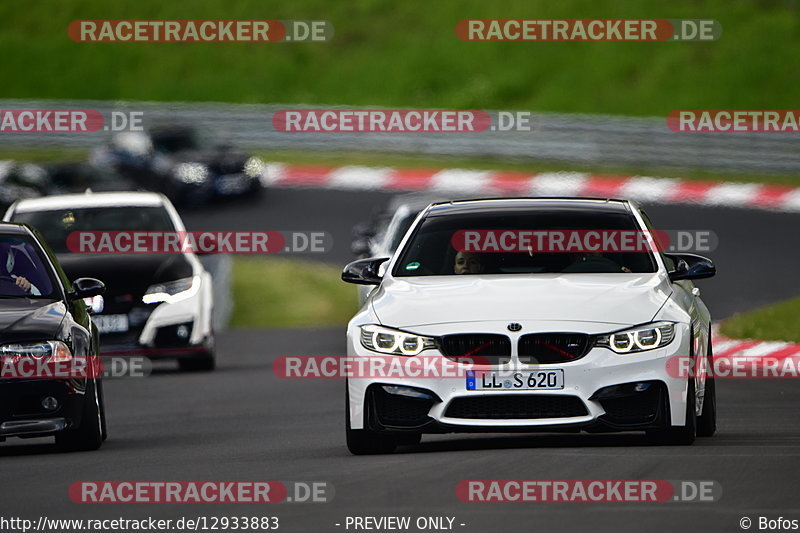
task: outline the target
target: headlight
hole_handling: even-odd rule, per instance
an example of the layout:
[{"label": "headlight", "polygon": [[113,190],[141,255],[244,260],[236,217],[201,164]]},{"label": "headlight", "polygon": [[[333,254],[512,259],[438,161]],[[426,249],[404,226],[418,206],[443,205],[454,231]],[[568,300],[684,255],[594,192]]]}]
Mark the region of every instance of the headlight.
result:
[{"label": "headlight", "polygon": [[674,339],[674,323],[668,322],[657,322],[596,337],[595,346],[607,348],[619,354],[624,354],[640,352],[658,348],[668,345]]},{"label": "headlight", "polygon": [[361,331],[361,344],[368,349],[379,353],[409,356],[413,356],[417,355],[426,349],[436,348],[435,338],[422,336],[400,330],[392,329],[376,325],[366,325],[360,327]]},{"label": "headlight", "polygon": [[17,359],[26,358],[30,358],[38,360],[44,360],[48,362],[63,362],[70,361],[73,357],[71,351],[67,345],[60,341],[42,341],[44,342],[32,343],[8,344],[0,346],[0,358],[7,358]]},{"label": "headlight", "polygon": [[201,184],[206,182],[209,178],[209,170],[207,166],[201,163],[180,163],[175,169],[175,174],[178,179],[185,183],[192,184]]},{"label": "headlight", "polygon": [[142,298],[143,303],[148,304],[164,302],[171,303],[186,299],[196,294],[199,290],[200,280],[199,276],[194,276],[173,281],[151,285],[146,291]]},{"label": "headlight", "polygon": [[248,176],[254,178],[260,177],[266,167],[266,163],[262,160],[255,156],[251,156],[245,163],[243,167],[243,172]]}]

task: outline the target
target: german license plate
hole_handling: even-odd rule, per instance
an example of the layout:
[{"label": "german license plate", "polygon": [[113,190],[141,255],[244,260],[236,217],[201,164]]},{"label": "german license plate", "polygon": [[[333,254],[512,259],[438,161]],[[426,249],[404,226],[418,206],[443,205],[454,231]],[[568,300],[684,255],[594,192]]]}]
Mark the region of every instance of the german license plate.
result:
[{"label": "german license plate", "polygon": [[96,315],[91,318],[93,320],[100,333],[116,333],[127,332],[129,328],[128,317],[126,314],[113,314],[109,315]]},{"label": "german license plate", "polygon": [[498,371],[467,371],[466,390],[559,390],[564,389],[564,372],[561,368],[552,370]]}]

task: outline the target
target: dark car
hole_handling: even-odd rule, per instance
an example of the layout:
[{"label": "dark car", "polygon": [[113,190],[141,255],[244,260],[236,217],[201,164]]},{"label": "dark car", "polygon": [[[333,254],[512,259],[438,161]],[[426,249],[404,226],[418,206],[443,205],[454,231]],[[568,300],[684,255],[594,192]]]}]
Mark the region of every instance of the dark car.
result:
[{"label": "dark car", "polygon": [[136,190],[139,186],[135,181],[120,174],[108,168],[99,168],[86,162],[68,162],[43,165],[47,175],[47,194],[83,193],[88,189],[95,192],[107,192]]},{"label": "dark car", "polygon": [[[0,376],[0,441],[10,437],[30,438],[54,435],[58,446],[66,450],[91,450],[99,448],[106,436],[105,413],[100,372],[63,372],[65,366],[81,360],[85,363],[97,360],[99,349],[98,336],[83,299],[100,295],[104,289],[103,283],[93,278],[80,278],[70,283],[54,255],[37,232],[25,225],[0,223],[0,358],[2,365]],[[62,365],[62,371],[48,372],[44,370],[58,364]],[[98,368],[86,364],[84,368]]]},{"label": "dark car", "polygon": [[156,127],[146,132],[125,132],[114,137],[109,146],[95,150],[91,158],[94,164],[110,166],[129,178],[135,180],[139,187],[164,194],[177,205],[196,206],[223,199],[256,196],[262,189],[260,177],[265,164],[259,159],[225,144],[212,144],[202,141],[194,127],[182,125]]},{"label": "dark car", "polygon": [[68,237],[75,232],[111,232],[168,234],[185,232],[185,228],[176,210],[164,195],[150,192],[107,192],[54,196],[17,202],[5,213],[5,220],[28,224],[38,229],[53,249],[65,271],[72,276],[93,276],[104,280],[108,290],[92,316],[102,338],[102,356],[145,356],[151,359],[174,359],[185,370],[211,370],[215,367],[214,338],[212,324],[213,298],[211,277],[194,253],[110,253],[102,251],[74,253],[68,245]]},{"label": "dark car", "polygon": [[22,163],[14,161],[0,161],[0,207],[7,207],[15,201],[30,198],[40,197],[48,192],[49,182],[46,170],[42,166],[31,163]]}]

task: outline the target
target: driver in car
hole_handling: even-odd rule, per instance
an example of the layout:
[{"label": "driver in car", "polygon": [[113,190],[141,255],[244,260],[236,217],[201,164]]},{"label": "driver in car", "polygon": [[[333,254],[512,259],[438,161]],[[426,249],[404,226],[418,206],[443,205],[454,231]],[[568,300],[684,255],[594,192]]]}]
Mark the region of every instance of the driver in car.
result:
[{"label": "driver in car", "polygon": [[16,286],[22,290],[35,296],[41,295],[40,291],[34,284],[29,281],[30,274],[22,270],[26,264],[32,267],[34,263],[29,256],[23,245],[15,245],[8,243],[2,243],[0,246],[4,253],[0,254],[6,260],[0,262],[6,276],[12,278]]}]

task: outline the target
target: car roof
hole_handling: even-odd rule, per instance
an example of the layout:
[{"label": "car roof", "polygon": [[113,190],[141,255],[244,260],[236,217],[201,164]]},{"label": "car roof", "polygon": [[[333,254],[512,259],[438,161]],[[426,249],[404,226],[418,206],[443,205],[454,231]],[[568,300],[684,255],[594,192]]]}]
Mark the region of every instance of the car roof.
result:
[{"label": "car roof", "polygon": [[533,208],[539,209],[568,210],[574,209],[584,211],[607,212],[625,213],[629,212],[629,202],[625,200],[593,198],[494,198],[488,199],[461,200],[431,204],[426,213],[429,216],[436,216],[463,213],[492,213],[501,210],[515,210]]},{"label": "car roof", "polygon": [[419,211],[434,203],[443,203],[468,199],[472,198],[449,194],[425,192],[412,192],[393,196],[388,203],[386,211],[393,212],[400,208],[406,208]]},{"label": "car roof", "polygon": [[30,231],[27,226],[21,224],[4,222],[0,222],[0,235],[30,235]]},{"label": "car roof", "polygon": [[101,192],[93,193],[56,195],[18,201],[14,207],[15,212],[43,211],[66,208],[78,209],[83,208],[136,206],[137,207],[155,207],[164,205],[163,195],[157,193],[147,192]]}]

